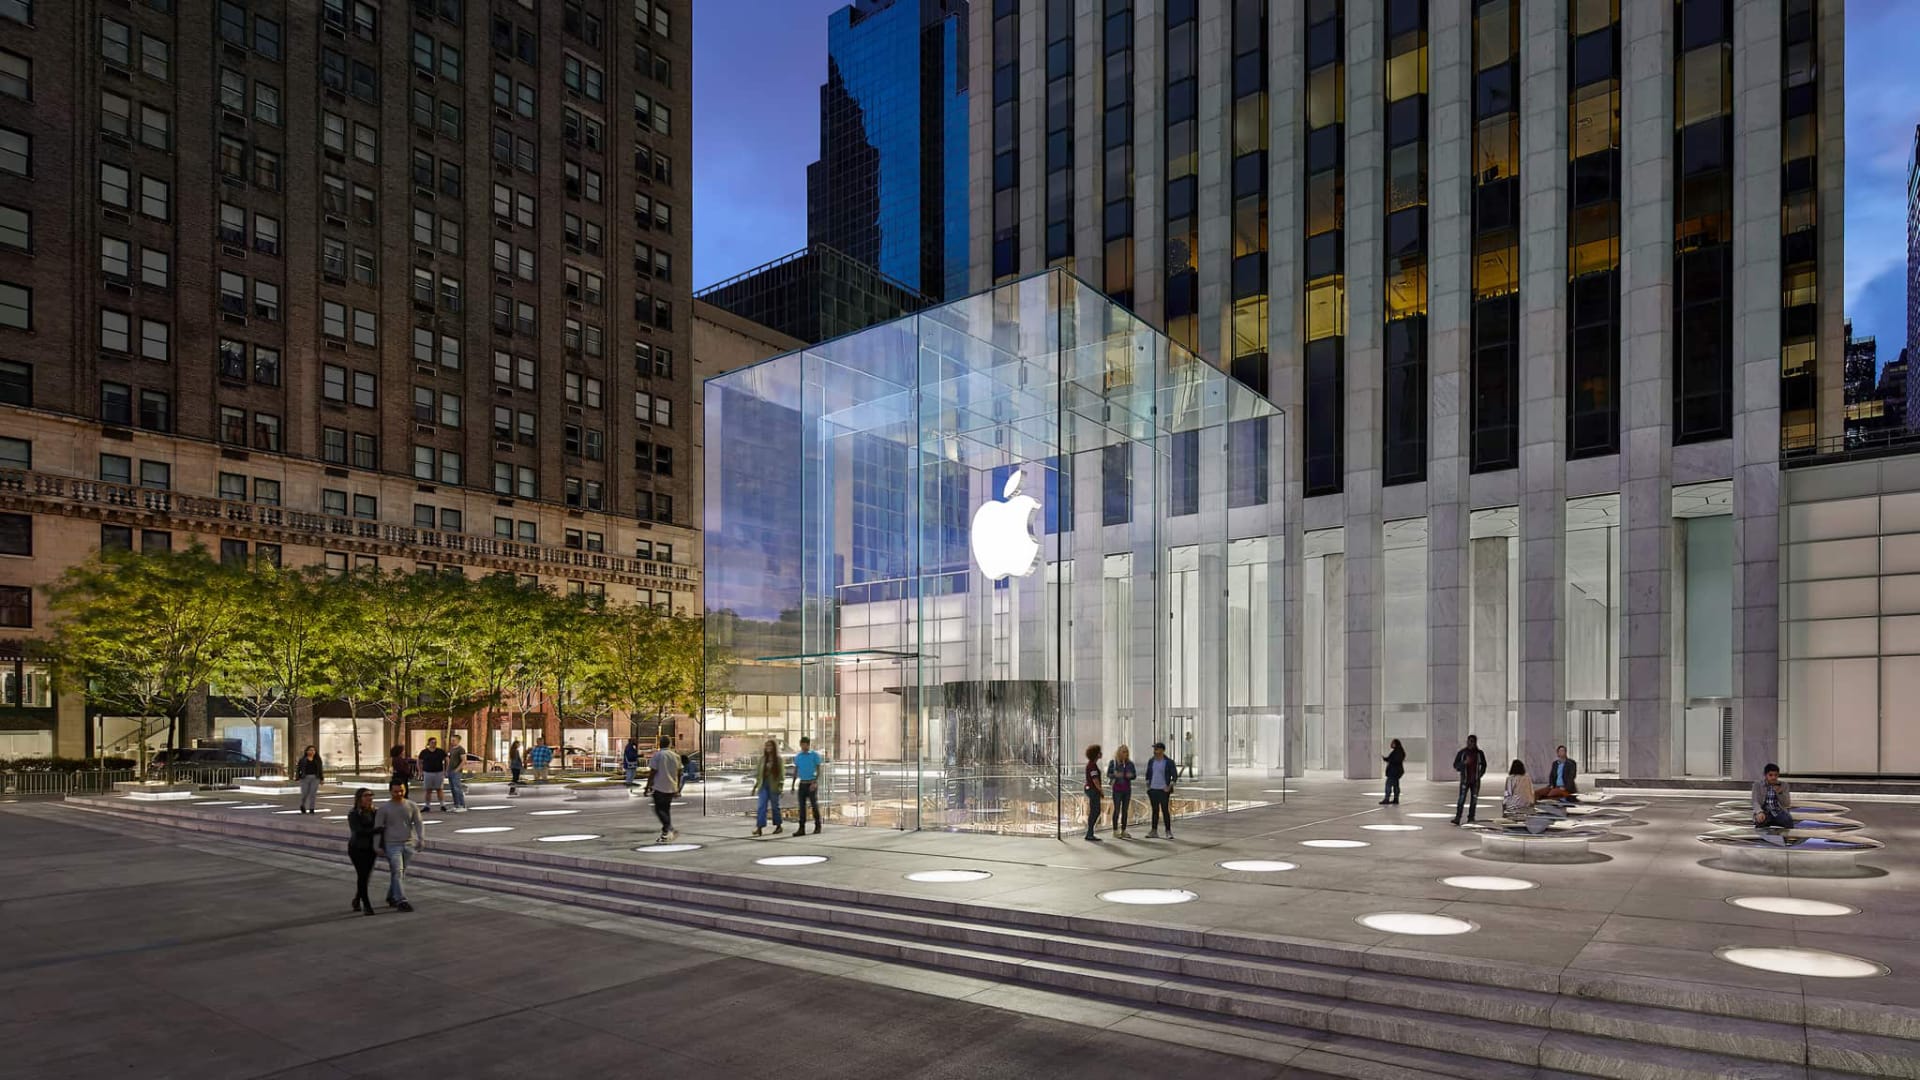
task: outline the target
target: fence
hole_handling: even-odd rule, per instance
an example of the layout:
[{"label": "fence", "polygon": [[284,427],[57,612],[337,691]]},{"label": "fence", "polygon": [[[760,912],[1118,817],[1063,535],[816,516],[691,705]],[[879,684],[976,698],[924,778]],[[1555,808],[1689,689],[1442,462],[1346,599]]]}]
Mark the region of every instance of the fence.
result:
[{"label": "fence", "polygon": [[134,770],[49,771],[24,771],[0,772],[0,793],[15,795],[46,795],[97,794],[111,791],[115,783],[133,781],[136,777]]}]

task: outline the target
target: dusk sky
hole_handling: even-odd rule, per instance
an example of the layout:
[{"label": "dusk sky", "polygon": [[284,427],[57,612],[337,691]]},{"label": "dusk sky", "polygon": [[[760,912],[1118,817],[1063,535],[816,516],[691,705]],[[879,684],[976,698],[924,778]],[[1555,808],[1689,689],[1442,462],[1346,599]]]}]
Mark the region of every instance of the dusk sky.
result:
[{"label": "dusk sky", "polygon": [[[701,0],[695,40],[695,189],[694,284],[699,288],[801,247],[805,242],[805,168],[818,154],[818,89],[825,76],[826,17],[846,0]],[[1915,124],[1920,122],[1920,66],[1912,53],[1920,40],[1920,4],[1910,0],[1849,0],[1847,45],[1846,304],[1858,335],[1878,335],[1882,362],[1895,358],[1904,338],[1906,170]]]}]

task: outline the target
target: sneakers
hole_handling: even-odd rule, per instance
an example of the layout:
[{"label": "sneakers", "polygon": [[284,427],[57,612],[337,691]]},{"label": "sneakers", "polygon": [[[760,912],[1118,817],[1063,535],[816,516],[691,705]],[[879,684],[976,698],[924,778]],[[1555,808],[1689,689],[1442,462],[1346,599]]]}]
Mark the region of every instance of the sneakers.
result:
[{"label": "sneakers", "polygon": [[763,828],[756,828],[752,834],[755,837],[761,837],[763,834]]},{"label": "sneakers", "polygon": [[784,831],[784,826],[781,824],[776,824],[772,832],[776,835],[782,834]]},{"label": "sneakers", "polygon": [[1457,826],[1461,825],[1461,820],[1457,817],[1453,817],[1455,818],[1450,819],[1450,824]]},{"label": "sneakers", "polygon": [[1157,839],[1161,837],[1157,827],[1149,831],[1148,838],[1151,839]]},{"label": "sneakers", "polygon": [[665,839],[669,842],[677,841],[679,836],[678,830],[669,829],[665,834]]},{"label": "sneakers", "polygon": [[1101,838],[1096,835],[1090,833],[1085,836],[1085,840],[1092,842],[1103,842]]},{"label": "sneakers", "polygon": [[396,905],[398,910],[401,912],[411,912],[415,909],[406,901],[401,901]]}]

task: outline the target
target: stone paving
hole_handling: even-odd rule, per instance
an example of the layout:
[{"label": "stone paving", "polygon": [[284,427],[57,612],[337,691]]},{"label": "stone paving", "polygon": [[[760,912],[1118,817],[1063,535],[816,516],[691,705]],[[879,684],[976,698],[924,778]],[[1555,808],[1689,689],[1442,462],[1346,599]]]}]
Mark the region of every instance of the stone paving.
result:
[{"label": "stone paving", "polygon": [[[915,832],[829,826],[824,835],[751,837],[750,818],[699,815],[696,801],[675,812],[686,852],[638,852],[658,830],[647,800],[476,797],[473,812],[430,816],[430,843],[477,849],[518,849],[690,867],[779,881],[819,881],[866,891],[965,900],[1047,913],[1116,915],[1178,926],[1230,929],[1522,963],[1547,968],[1646,977],[1920,1010],[1920,807],[1909,802],[1843,798],[1866,832],[1888,845],[1865,859],[1869,876],[1836,880],[1757,876],[1713,868],[1713,851],[1696,840],[1721,797],[1655,798],[1614,834],[1592,844],[1596,861],[1569,865],[1518,865],[1479,858],[1476,838],[1450,825],[1452,786],[1409,783],[1402,806],[1378,807],[1378,785],[1334,779],[1295,778],[1285,803],[1179,821],[1176,840],[1084,840]],[[1887,974],[1854,979],[1790,975],[1735,966],[1714,951],[1729,946],[1796,946],[1840,953],[1884,965]],[[339,830],[340,823],[285,813],[293,799],[223,795],[168,807],[269,819],[289,829]],[[1356,921],[1378,913],[1441,914],[1472,923],[1472,931],[1446,937],[1381,932]],[[1778,914],[1733,906],[1735,897],[1789,897],[1844,905],[1850,913],[1829,917]],[[1100,894],[1135,888],[1188,890],[1192,901],[1164,906],[1122,908]],[[1538,886],[1514,891],[1478,891],[1443,883],[1458,875],[1510,878]],[[986,871],[990,878],[919,883],[908,874],[951,869]],[[1291,863],[1291,868],[1254,873],[1219,866],[1238,859]],[[808,865],[760,865],[758,859],[802,854],[828,857]],[[1311,847],[1315,840],[1359,841],[1365,847]],[[337,814],[347,801],[336,797],[320,805]]]}]

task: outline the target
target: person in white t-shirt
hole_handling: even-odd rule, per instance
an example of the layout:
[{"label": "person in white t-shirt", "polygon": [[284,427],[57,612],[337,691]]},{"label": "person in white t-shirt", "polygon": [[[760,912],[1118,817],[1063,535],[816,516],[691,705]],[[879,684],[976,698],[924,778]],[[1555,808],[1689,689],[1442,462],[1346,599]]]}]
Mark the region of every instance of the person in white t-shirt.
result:
[{"label": "person in white t-shirt", "polygon": [[681,758],[670,748],[670,737],[662,735],[658,741],[658,748],[649,759],[649,774],[644,789],[652,798],[655,812],[661,824],[661,831],[658,842],[665,843],[677,839],[678,833],[672,828],[671,813],[672,803],[678,793],[682,767]]}]

